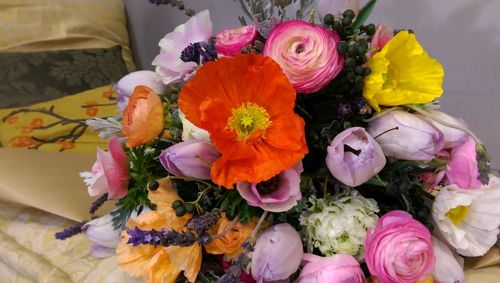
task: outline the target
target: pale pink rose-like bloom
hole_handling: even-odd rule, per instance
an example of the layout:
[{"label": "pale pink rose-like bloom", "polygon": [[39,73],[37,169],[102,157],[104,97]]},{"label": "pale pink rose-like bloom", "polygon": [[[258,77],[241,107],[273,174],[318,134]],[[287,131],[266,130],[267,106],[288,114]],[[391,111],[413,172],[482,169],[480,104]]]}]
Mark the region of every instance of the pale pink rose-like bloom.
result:
[{"label": "pale pink rose-like bloom", "polygon": [[184,80],[188,80],[195,71],[198,65],[196,62],[184,62],[181,58],[182,51],[192,43],[207,42],[212,35],[212,23],[208,10],[205,10],[192,17],[184,24],[177,26],[174,31],[169,33],[159,41],[160,50],[160,54],[156,56],[152,63],[156,68],[156,73],[162,77],[163,83],[167,85]]},{"label": "pale pink rose-like bloom", "polygon": [[108,143],[109,151],[105,151],[97,147],[97,159],[92,168],[91,174],[83,173],[81,175],[88,187],[88,192],[90,196],[98,196],[108,192],[108,199],[119,199],[123,197],[127,194],[128,190],[127,186],[129,177],[128,174],[128,164],[127,157],[122,147],[118,137],[114,136]]},{"label": "pale pink rose-like bloom", "polygon": [[340,40],[340,36],[335,32],[327,29],[321,26],[317,26],[300,20],[291,20],[280,24],[271,32],[264,46],[263,54],[270,57],[276,61],[282,68],[289,80],[298,92],[305,93],[312,93],[318,91],[329,83],[343,69],[344,58],[337,53],[337,45]]},{"label": "pale pink rose-like bloom", "polygon": [[117,99],[117,105],[121,112],[126,108],[130,97],[134,91],[135,87],[141,85],[147,86],[152,89],[155,93],[160,94],[164,93],[167,89],[167,86],[162,83],[162,79],[159,75],[152,71],[146,70],[141,70],[130,73],[126,75],[119,80],[116,85]]},{"label": "pale pink rose-like bloom", "polygon": [[423,224],[412,218],[412,216],[404,211],[394,210],[381,217],[373,231],[368,231],[365,244],[365,260],[371,274],[382,282],[390,282],[411,283],[424,278],[431,274],[434,268],[436,259],[433,249],[432,239],[429,231]]},{"label": "pale pink rose-like bloom", "polygon": [[305,262],[305,266],[303,267],[298,280],[299,283],[341,283],[345,282],[356,283],[361,283],[365,282],[364,274],[358,261],[350,255],[342,254],[338,254],[328,257],[322,257],[312,254],[304,254],[303,263]]},{"label": "pale pink rose-like bloom", "polygon": [[[441,131],[443,133],[444,141],[443,149],[447,149],[455,147],[462,144],[466,141],[469,136],[467,133],[461,130],[449,127],[442,124],[434,120],[424,116],[417,114],[421,119],[425,120]],[[464,128],[468,128],[466,123],[462,119],[456,118],[445,113],[435,110],[426,110],[429,114],[438,119],[456,126]]]},{"label": "pale pink rose-like bloom", "polygon": [[451,149],[451,156],[449,161],[445,170],[446,178],[445,184],[449,185],[454,184],[461,188],[468,189],[473,189],[481,187],[481,182],[478,178],[479,174],[478,166],[476,156],[476,142],[470,137],[462,144]]},{"label": "pale pink rose-like bloom", "polygon": [[173,175],[198,179],[203,179],[207,180],[210,179],[211,164],[220,157],[220,154],[212,143],[208,141],[196,140],[190,140],[175,144],[162,151],[159,158],[160,162],[167,171]]},{"label": "pale pink rose-like bloom", "polygon": [[330,145],[327,149],[328,153],[326,159],[326,163],[329,170],[334,177],[346,185],[353,187],[359,186],[367,181],[382,170],[386,163],[386,159],[382,150],[378,143],[361,127],[354,127],[345,130],[336,136],[332,141]]},{"label": "pale pink rose-like bloom", "polygon": [[371,50],[370,55],[372,55],[381,50],[393,37],[393,32],[389,26],[385,24],[377,24],[375,32],[370,43],[370,46]]},{"label": "pale pink rose-like bloom", "polygon": [[301,238],[297,231],[288,223],[283,223],[269,227],[257,238],[254,251],[252,256],[251,269],[252,277],[259,283],[278,281],[284,280],[284,283],[294,273],[297,271],[303,257],[303,247]]},{"label": "pale pink rose-like bloom", "polygon": [[354,11],[355,15],[358,15],[360,8],[360,0],[319,0],[317,7],[317,10],[321,18],[324,18],[327,14],[331,14],[336,16],[341,14],[345,11],[350,9]]},{"label": "pale pink rose-like bloom", "polygon": [[441,150],[444,143],[444,138],[442,132],[416,115],[404,111],[396,110],[384,115],[369,123],[367,130],[370,135],[374,137],[387,157],[392,157],[407,160],[412,160],[431,161]]},{"label": "pale pink rose-like bloom", "polygon": [[300,189],[300,175],[303,171],[302,162],[299,162],[291,168],[280,173],[280,174],[268,181],[256,184],[254,183],[241,182],[237,183],[237,189],[243,199],[245,199],[250,206],[256,206],[268,211],[275,212],[283,212],[293,208],[302,197]]},{"label": "pale pink rose-like bloom", "polygon": [[220,54],[231,57],[240,54],[242,48],[253,42],[257,35],[257,31],[256,27],[252,25],[248,25],[232,29],[227,29],[220,32],[215,36],[216,39],[215,43],[216,51]]}]

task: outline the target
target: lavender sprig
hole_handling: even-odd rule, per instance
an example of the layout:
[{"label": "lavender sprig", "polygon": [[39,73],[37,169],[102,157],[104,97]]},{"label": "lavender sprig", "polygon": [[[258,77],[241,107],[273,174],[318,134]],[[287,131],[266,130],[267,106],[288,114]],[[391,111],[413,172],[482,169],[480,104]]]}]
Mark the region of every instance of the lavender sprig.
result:
[{"label": "lavender sprig", "polygon": [[144,231],[136,227],[135,229],[131,230],[127,230],[127,232],[130,237],[127,244],[132,244],[133,246],[144,245],[151,245],[155,247],[160,246],[168,247],[171,246],[178,246],[185,247],[193,245],[197,240],[196,236],[189,232],[182,232],[180,233],[176,231],[163,229],[159,231],[156,230]]},{"label": "lavender sprig", "polygon": [[85,220],[76,224],[75,225],[63,230],[63,231],[55,233],[55,238],[58,240],[64,240],[77,234],[78,234],[84,230],[82,228],[88,221]]},{"label": "lavender sprig", "polygon": [[227,269],[226,273],[220,278],[219,277],[218,283],[229,283],[238,282],[242,270],[245,270],[248,265],[250,261],[250,254],[253,250],[253,246],[250,242],[250,240],[246,240],[242,245],[244,251],[236,258],[231,262],[231,266]]},{"label": "lavender sprig", "polygon": [[89,213],[92,214],[94,214],[104,203],[108,198],[108,193],[106,193],[94,201],[89,209]]},{"label": "lavender sprig", "polygon": [[220,218],[221,212],[219,209],[215,209],[210,212],[207,212],[202,215],[193,218],[188,221],[185,225],[185,227],[195,232],[199,236],[203,235],[206,231],[210,230],[213,226],[217,224],[217,223]]},{"label": "lavender sprig", "polygon": [[149,0],[151,4],[156,4],[157,6],[162,5],[169,5],[172,7],[174,7],[181,11],[184,11],[185,15],[189,16],[190,17],[195,15],[195,11],[192,9],[186,9],[183,1],[175,0]]}]

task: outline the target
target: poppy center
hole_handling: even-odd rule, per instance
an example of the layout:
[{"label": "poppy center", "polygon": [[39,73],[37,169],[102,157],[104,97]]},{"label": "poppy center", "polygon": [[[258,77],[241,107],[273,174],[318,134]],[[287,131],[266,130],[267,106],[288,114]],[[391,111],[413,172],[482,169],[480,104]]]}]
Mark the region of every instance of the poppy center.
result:
[{"label": "poppy center", "polygon": [[267,195],[272,193],[278,190],[279,184],[279,175],[277,175],[266,181],[258,183],[256,186],[256,188],[259,194],[262,195]]},{"label": "poppy center", "polygon": [[235,131],[237,135],[238,140],[244,141],[248,138],[253,134],[259,130],[263,132],[271,125],[270,117],[266,109],[254,103],[245,103],[237,108],[232,109],[232,116],[228,119],[227,124],[228,129]]},{"label": "poppy center", "polygon": [[469,210],[469,206],[458,206],[448,211],[445,215],[451,220],[453,224],[457,225],[461,223],[464,220],[467,215]]}]

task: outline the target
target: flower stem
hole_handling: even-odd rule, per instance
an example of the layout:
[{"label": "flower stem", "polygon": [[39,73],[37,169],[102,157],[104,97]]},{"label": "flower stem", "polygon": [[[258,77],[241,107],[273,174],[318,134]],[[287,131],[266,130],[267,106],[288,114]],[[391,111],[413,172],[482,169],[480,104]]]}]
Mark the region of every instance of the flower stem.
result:
[{"label": "flower stem", "polygon": [[252,246],[255,242],[256,237],[257,233],[258,232],[266,217],[267,217],[268,211],[264,211],[264,212],[258,222],[249,238],[249,240],[252,244]]},{"label": "flower stem", "polygon": [[476,135],[470,130],[464,127],[463,127],[447,122],[436,117],[430,113],[414,105],[404,105],[408,108],[424,116],[429,118],[434,121],[444,126],[455,129],[460,130],[466,133],[474,139],[477,144],[482,144],[482,143]]},{"label": "flower stem", "polygon": [[177,180],[192,181],[200,183],[205,185],[209,187],[212,187],[212,184],[209,183],[202,180],[185,177],[177,176],[168,176],[167,178],[171,180]]},{"label": "flower stem", "polygon": [[212,235],[212,240],[217,239],[223,237],[226,233],[230,231],[239,220],[239,215],[237,215],[230,224],[230,225],[226,227],[224,231],[220,233],[213,236]]}]

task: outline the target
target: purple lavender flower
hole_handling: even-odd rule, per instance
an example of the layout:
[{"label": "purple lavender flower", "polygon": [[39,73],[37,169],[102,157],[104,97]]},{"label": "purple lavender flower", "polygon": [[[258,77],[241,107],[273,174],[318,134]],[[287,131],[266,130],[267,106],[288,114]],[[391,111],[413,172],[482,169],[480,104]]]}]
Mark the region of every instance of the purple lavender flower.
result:
[{"label": "purple lavender flower", "polygon": [[63,230],[63,231],[55,233],[55,238],[59,240],[64,240],[77,234],[82,232],[82,226],[87,223],[87,221],[83,221],[76,224],[75,225]]},{"label": "purple lavender flower", "polygon": [[146,231],[136,228],[132,230],[127,230],[127,233],[130,237],[127,243],[134,246],[143,245],[162,246],[166,247],[173,246],[178,246],[185,247],[193,245],[197,240],[194,234],[188,232],[184,232],[180,233],[176,231],[167,230],[163,229],[159,231],[155,230]]}]

